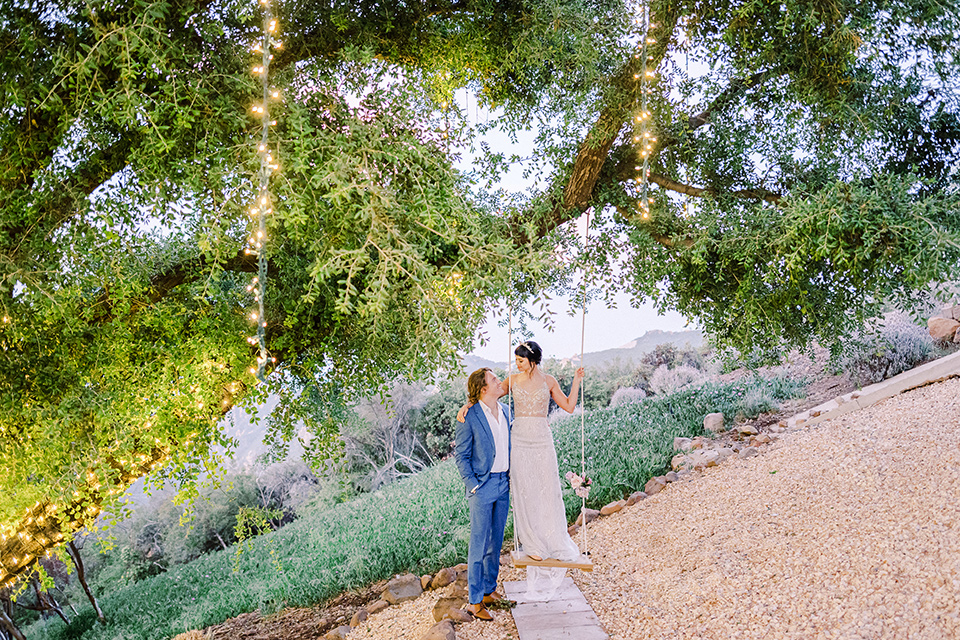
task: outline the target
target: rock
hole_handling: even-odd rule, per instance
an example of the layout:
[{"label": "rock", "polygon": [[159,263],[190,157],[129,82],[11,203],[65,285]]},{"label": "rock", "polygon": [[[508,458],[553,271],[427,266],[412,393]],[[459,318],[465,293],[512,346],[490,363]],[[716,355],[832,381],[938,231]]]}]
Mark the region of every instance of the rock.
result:
[{"label": "rock", "polygon": [[952,305],[947,305],[942,308],[939,314],[940,317],[957,320],[960,321],[960,305],[954,305],[950,304]]},{"label": "rock", "polygon": [[430,586],[431,589],[436,589],[444,587],[456,581],[457,573],[453,568],[444,568],[437,572],[431,581]]},{"label": "rock", "polygon": [[773,433],[778,434],[784,432],[785,429],[786,428],[778,425],[774,425],[769,428],[770,432]]},{"label": "rock", "polygon": [[461,597],[466,600],[468,597],[468,590],[465,584],[462,586],[459,584],[454,584],[448,591],[448,597]]},{"label": "rock", "polygon": [[928,321],[928,331],[935,342],[945,342],[953,340],[958,328],[960,328],[960,322],[951,318],[932,317]]},{"label": "rock", "polygon": [[665,478],[666,482],[671,483],[677,481],[678,477],[676,472],[672,471],[671,471],[664,475],[664,480]]},{"label": "rock", "polygon": [[600,515],[607,516],[620,511],[626,504],[626,500],[621,500],[614,502],[610,503],[601,508]]},{"label": "rock", "polygon": [[[456,635],[454,625],[451,620],[447,619],[436,624],[428,630],[426,634],[422,636],[422,640],[456,640]],[[465,611],[461,612],[468,618],[473,618]]]},{"label": "rock", "polygon": [[351,627],[348,625],[342,625],[328,632],[324,637],[325,640],[345,640],[348,636],[349,632],[351,631]]},{"label": "rock", "polygon": [[452,622],[448,620],[445,620],[438,623],[428,630],[428,632],[423,636],[422,640],[456,640],[456,633]]},{"label": "rock", "polygon": [[738,427],[738,432],[742,435],[755,435],[760,432],[752,425],[747,424],[743,424]]},{"label": "rock", "polygon": [[681,480],[682,479],[689,477],[693,474],[692,473],[689,469],[685,469],[679,472],[678,471],[678,476]]},{"label": "rock", "polygon": [[455,623],[466,623],[472,621],[473,617],[470,613],[463,609],[454,609],[449,611],[445,619]]},{"label": "rock", "polygon": [[671,460],[671,468],[675,471],[679,470],[689,465],[689,461],[686,455],[682,453],[675,455]]},{"label": "rock", "polygon": [[460,610],[467,602],[467,598],[459,596],[449,596],[440,598],[436,603],[433,609],[433,617],[435,621],[440,621],[445,618],[449,618],[451,610]]},{"label": "rock", "polygon": [[686,452],[692,450],[692,441],[690,438],[680,437],[675,437],[673,443],[673,451],[679,451]]},{"label": "rock", "polygon": [[702,450],[693,452],[690,456],[690,461],[693,468],[699,470],[707,467],[716,466],[719,456],[718,452],[714,450]]},{"label": "rock", "polygon": [[456,584],[464,588],[466,588],[468,584],[468,570],[461,570],[457,572],[455,583]]},{"label": "rock", "polygon": [[375,614],[389,607],[389,603],[382,599],[380,599],[366,606],[369,615]]},{"label": "rock", "polygon": [[432,577],[430,574],[425,574],[420,577],[421,584],[422,590],[428,590]]},{"label": "rock", "polygon": [[701,436],[698,436],[693,439],[692,444],[692,448],[695,450],[702,449],[709,446],[713,442],[709,439]]},{"label": "rock", "polygon": [[588,508],[583,510],[576,520],[575,524],[579,525],[583,525],[584,513],[586,516],[586,523],[589,523],[595,520],[600,515],[600,511]]},{"label": "rock", "polygon": [[653,495],[657,493],[663,489],[666,485],[665,480],[661,477],[654,477],[647,482],[645,486],[644,491],[648,496]]},{"label": "rock", "polygon": [[579,532],[580,528],[580,526],[576,524],[573,524],[568,527],[568,536],[569,534],[572,538],[573,537]]},{"label": "rock", "polygon": [[631,494],[627,500],[627,506],[632,506],[638,502],[646,498],[647,494],[641,491],[638,491]]},{"label": "rock", "polygon": [[455,566],[454,565],[453,570],[460,572],[467,571],[468,567],[467,563],[461,563]]},{"label": "rock", "polygon": [[382,596],[382,598],[391,604],[396,604],[417,598],[423,593],[419,577],[413,574],[404,574],[393,579],[388,582]]},{"label": "rock", "polygon": [[773,440],[770,436],[766,434],[758,434],[754,439],[754,446],[765,444],[769,444]]},{"label": "rock", "polygon": [[752,457],[759,455],[759,453],[756,448],[750,447],[742,449],[738,455],[739,459],[744,459]]},{"label": "rock", "polygon": [[727,447],[722,447],[716,450],[718,457],[715,463],[719,464],[728,458],[734,455],[735,451],[731,448]]},{"label": "rock", "polygon": [[724,430],[724,417],[722,413],[710,413],[705,416],[703,421],[704,429],[711,432],[716,433]]},{"label": "rock", "polygon": [[349,624],[351,628],[358,626],[367,620],[369,616],[368,610],[364,607],[360,607],[353,615]]}]

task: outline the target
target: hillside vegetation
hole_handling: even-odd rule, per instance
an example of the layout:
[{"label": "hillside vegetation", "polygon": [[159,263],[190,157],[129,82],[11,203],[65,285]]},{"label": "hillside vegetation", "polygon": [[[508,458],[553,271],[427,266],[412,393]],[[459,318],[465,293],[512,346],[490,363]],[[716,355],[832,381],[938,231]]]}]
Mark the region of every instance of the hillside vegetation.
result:
[{"label": "hillside vegetation", "polygon": [[[108,623],[99,626],[91,611],[83,610],[68,626],[53,620],[26,628],[29,640],[104,639],[153,640],[216,624],[236,615],[258,609],[265,614],[290,606],[305,606],[322,602],[339,593],[404,571],[427,572],[462,561],[466,556],[468,533],[467,505],[453,460],[446,460],[410,478],[333,507],[304,512],[299,519],[277,531],[254,538],[230,550],[211,553],[195,561],[106,594],[101,601]],[[589,504],[595,507],[637,489],[650,477],[664,470],[672,453],[673,437],[699,435],[704,414],[720,410],[730,419],[754,416],[801,392],[803,385],[794,380],[754,378],[728,384],[712,384],[615,408],[587,411],[583,420],[586,437],[587,473],[595,481]],[[561,473],[580,467],[580,416],[573,416],[553,423]],[[574,518],[580,503],[571,494],[567,496],[568,515]]]}]

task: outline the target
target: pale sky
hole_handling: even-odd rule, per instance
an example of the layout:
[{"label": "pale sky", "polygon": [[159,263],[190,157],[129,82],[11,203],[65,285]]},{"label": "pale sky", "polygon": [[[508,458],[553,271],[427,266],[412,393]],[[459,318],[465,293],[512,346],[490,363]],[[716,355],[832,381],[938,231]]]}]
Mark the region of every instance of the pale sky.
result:
[{"label": "pale sky", "polygon": [[[618,308],[608,309],[602,301],[588,306],[584,334],[584,352],[589,353],[621,346],[651,330],[678,331],[693,329],[682,315],[672,312],[667,315],[659,315],[651,304],[644,305],[637,309],[631,308],[629,295],[621,294],[616,297]],[[540,324],[528,323],[528,327],[534,330],[533,338],[544,350],[544,358],[566,358],[580,353],[582,320],[579,312],[574,318],[567,315],[569,300],[557,297],[553,302],[555,330],[552,334]],[[496,362],[504,362],[512,352],[508,347],[508,328],[498,326],[497,319],[490,317],[483,328],[488,343],[481,347],[477,341],[471,354]],[[519,344],[520,336],[514,332],[513,345]]]},{"label": "pale sky", "polygon": [[[616,295],[616,308],[609,310],[601,300],[588,306],[584,338],[584,352],[588,353],[622,346],[650,330],[677,331],[696,328],[677,312],[659,316],[652,304],[647,303],[638,308],[631,308],[629,294]],[[581,352],[581,316],[579,312],[573,317],[568,316],[569,298],[553,297],[551,308],[554,312],[555,332],[551,333],[542,325],[527,323],[533,334],[532,339],[536,340],[544,352],[544,358],[566,358]],[[508,346],[508,328],[498,326],[498,318],[491,315],[480,331],[486,336],[487,345],[481,346],[478,340],[470,354],[497,362],[505,362],[512,353]],[[505,134],[491,134],[482,138],[494,149],[508,155],[515,153],[523,157],[531,153],[535,133],[531,131],[517,134],[517,144],[512,144]],[[534,186],[535,176],[525,180],[522,175],[523,167],[515,167],[499,184],[504,188],[518,193]],[[455,94],[461,109],[467,109],[469,120],[474,121],[487,117],[485,113],[478,112],[475,98],[465,91]],[[458,166],[467,171],[474,156],[465,150]],[[583,232],[583,218],[578,222],[579,234]],[[519,342],[519,336],[514,334],[514,345]]]}]

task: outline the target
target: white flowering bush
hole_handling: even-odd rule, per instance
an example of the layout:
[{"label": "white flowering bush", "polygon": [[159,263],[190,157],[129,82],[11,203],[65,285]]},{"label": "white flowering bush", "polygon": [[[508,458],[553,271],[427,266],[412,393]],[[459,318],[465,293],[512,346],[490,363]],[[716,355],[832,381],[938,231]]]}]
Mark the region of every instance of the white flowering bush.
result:
[{"label": "white flowering bush", "polygon": [[621,387],[613,394],[608,407],[613,408],[628,404],[639,402],[643,400],[646,396],[646,392],[642,388],[630,387]]},{"label": "white flowering bush", "polygon": [[705,382],[707,377],[702,371],[689,366],[681,365],[671,369],[665,365],[661,365],[654,372],[649,381],[649,387],[652,393],[658,396],[664,396],[695,387]]}]

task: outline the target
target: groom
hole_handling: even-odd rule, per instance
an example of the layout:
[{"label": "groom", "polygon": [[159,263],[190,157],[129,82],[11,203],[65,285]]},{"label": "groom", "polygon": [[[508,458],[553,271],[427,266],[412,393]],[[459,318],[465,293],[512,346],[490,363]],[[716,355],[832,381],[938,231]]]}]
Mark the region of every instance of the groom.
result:
[{"label": "groom", "polygon": [[486,367],[471,373],[467,382],[470,406],[463,423],[456,422],[456,457],[459,470],[466,486],[470,515],[471,530],[468,553],[468,585],[469,603],[464,609],[480,620],[493,620],[485,606],[503,599],[496,591],[500,556],[509,505],[509,484],[510,422],[507,409],[497,401],[503,393],[500,380]]}]

